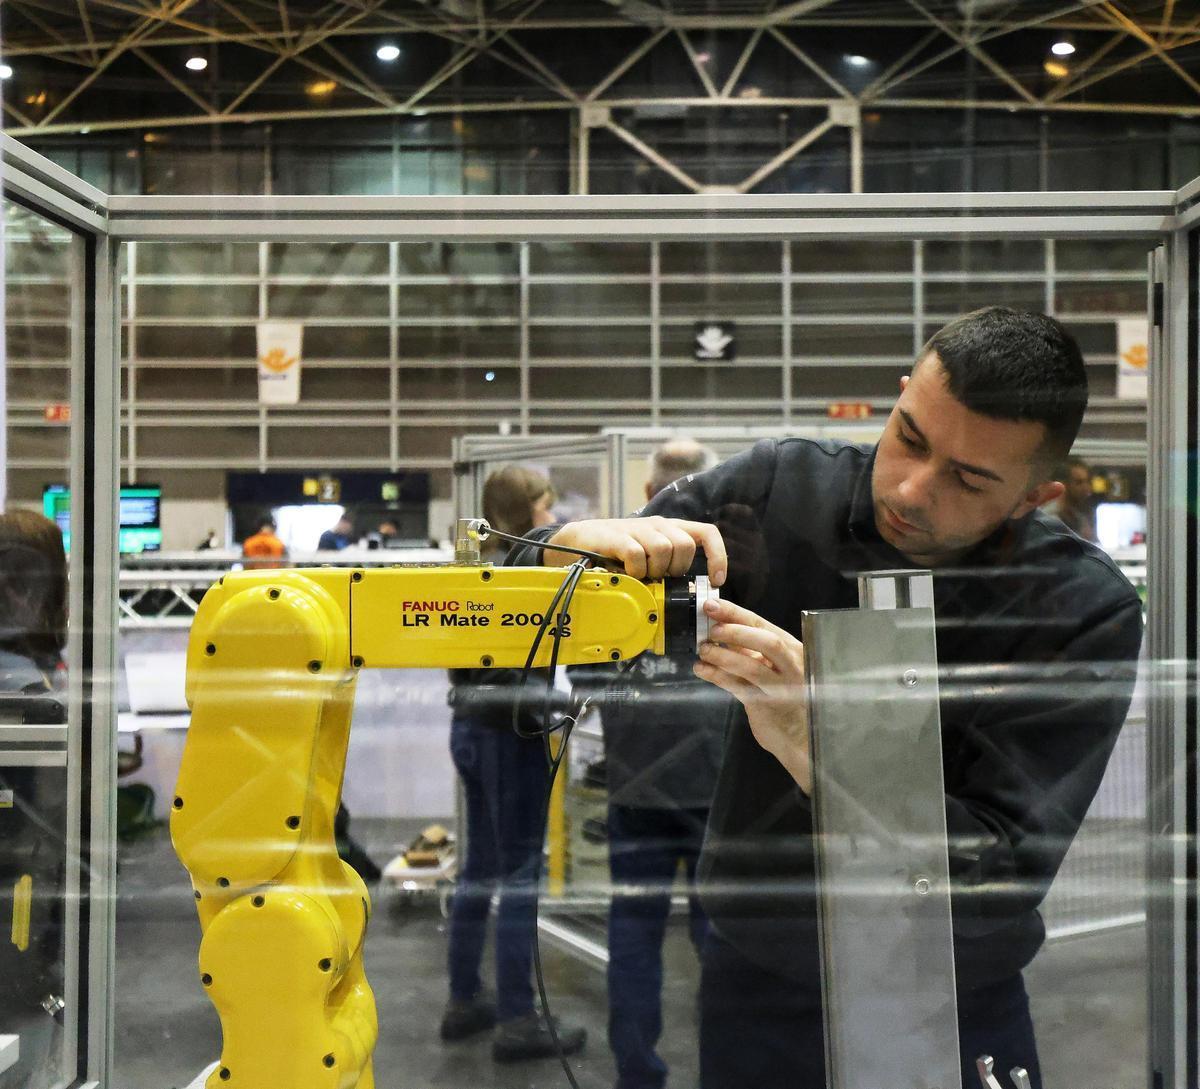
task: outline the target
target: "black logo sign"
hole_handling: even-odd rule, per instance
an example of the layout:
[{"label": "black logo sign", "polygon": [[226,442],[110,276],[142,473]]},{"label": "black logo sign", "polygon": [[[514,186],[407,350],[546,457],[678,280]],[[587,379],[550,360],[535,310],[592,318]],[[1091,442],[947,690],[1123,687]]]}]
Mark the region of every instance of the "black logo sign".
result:
[{"label": "black logo sign", "polygon": [[705,362],[733,362],[736,357],[736,327],[734,322],[696,322],[694,341],[694,360]]}]

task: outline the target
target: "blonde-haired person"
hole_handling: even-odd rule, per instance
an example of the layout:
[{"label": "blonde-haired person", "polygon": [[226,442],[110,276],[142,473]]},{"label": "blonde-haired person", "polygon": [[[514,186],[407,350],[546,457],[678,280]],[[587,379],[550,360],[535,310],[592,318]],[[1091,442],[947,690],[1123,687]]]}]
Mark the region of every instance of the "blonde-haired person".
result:
[{"label": "blonde-haired person", "polygon": [[[512,730],[511,703],[471,700],[486,685],[493,695],[497,687],[513,686],[519,678],[520,670],[451,670],[453,714],[450,741],[451,754],[462,785],[466,812],[467,842],[451,904],[448,931],[449,1000],[441,1022],[440,1035],[445,1042],[463,1040],[494,1027],[493,1057],[502,1063],[557,1055],[545,1015],[535,1009],[531,974],[536,925],[536,895],[543,850],[543,822],[547,770],[542,740],[518,737]],[[547,478],[530,469],[512,465],[492,473],[484,484],[483,515],[497,530],[520,536],[554,521],[548,510],[554,498]],[[490,906],[494,894],[498,894],[494,942],[496,997],[483,987],[481,968]],[[576,1053],[585,1045],[585,1029],[556,1021],[557,1036],[565,1054]],[[508,545],[494,538],[486,558],[499,561],[508,551]]]},{"label": "blonde-haired person", "polygon": [[[535,470],[514,464],[497,470],[490,474],[485,482],[482,499],[483,517],[498,530],[516,536],[527,534],[531,529],[554,523],[549,511],[555,500],[553,489],[545,476]],[[507,552],[508,546],[497,540],[496,546]]]}]

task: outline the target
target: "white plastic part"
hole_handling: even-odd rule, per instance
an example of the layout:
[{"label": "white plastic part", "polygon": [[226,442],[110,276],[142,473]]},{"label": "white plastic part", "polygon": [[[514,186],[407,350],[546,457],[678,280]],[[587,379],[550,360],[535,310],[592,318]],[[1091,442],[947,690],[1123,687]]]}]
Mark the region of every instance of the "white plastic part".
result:
[{"label": "white plastic part", "polygon": [[219,1062],[214,1062],[203,1070],[191,1083],[184,1087],[184,1089],[203,1089],[208,1078],[219,1066]]},{"label": "white plastic part", "polygon": [[0,1074],[15,1065],[19,1059],[19,1037],[15,1035],[0,1035]]},{"label": "white plastic part", "polygon": [[696,649],[697,653],[701,645],[709,639],[710,630],[713,622],[705,610],[704,606],[707,601],[720,601],[720,591],[716,588],[711,586],[708,576],[696,575],[694,579],[694,584],[696,603]]}]

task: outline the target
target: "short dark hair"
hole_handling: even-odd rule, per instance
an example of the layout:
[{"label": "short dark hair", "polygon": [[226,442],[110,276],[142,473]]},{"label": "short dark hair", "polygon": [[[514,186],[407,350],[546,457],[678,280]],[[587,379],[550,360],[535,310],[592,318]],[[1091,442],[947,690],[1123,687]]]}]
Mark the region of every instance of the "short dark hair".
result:
[{"label": "short dark hair", "polygon": [[970,410],[995,419],[1042,422],[1046,430],[1041,459],[1048,467],[1059,464],[1068,454],[1079,431],[1088,400],[1088,383],[1080,346],[1060,322],[1046,315],[993,305],[964,315],[939,330],[924,346],[922,357],[935,352],[945,373],[950,393]]}]

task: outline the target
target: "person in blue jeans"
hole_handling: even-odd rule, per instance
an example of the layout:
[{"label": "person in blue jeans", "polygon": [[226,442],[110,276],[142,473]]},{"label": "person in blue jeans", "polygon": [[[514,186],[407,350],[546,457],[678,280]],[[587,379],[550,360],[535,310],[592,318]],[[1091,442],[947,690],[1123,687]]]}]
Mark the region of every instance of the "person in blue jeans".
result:
[{"label": "person in blue jeans", "polygon": [[[448,932],[449,999],[439,1030],[444,1042],[460,1041],[494,1028],[493,1057],[501,1062],[556,1056],[557,1051],[546,1015],[535,1008],[531,975],[536,926],[536,897],[542,861],[548,771],[543,740],[518,736],[512,729],[511,699],[505,697],[520,679],[519,669],[451,670],[453,714],[449,747],[465,798],[466,844],[451,905]],[[484,486],[483,515],[493,527],[516,536],[552,521],[547,509],[554,498],[546,478],[521,466],[509,466],[490,475]],[[484,988],[481,969],[492,897],[497,896],[495,932],[495,999]],[[558,1041],[564,1054],[576,1053],[585,1045],[586,1030],[554,1020]],[[533,715],[523,717],[523,728],[530,732],[540,725]],[[499,551],[488,558],[502,559]]]},{"label": "person in blue jeans", "polygon": [[[695,888],[695,877],[722,752],[729,702],[722,694],[692,675],[691,664],[647,654],[619,667],[571,671],[587,684],[607,670],[607,685],[600,701],[609,802],[607,820],[612,895],[608,928],[608,1036],[617,1071],[617,1089],[662,1089],[669,1070],[656,1048],[662,1032],[662,949],[671,908],[672,886],[682,865],[688,892],[690,940],[699,955],[708,923]],[[711,452],[690,439],[675,439],[658,447],[650,457],[647,501],[681,477],[707,469],[716,459]]]}]

